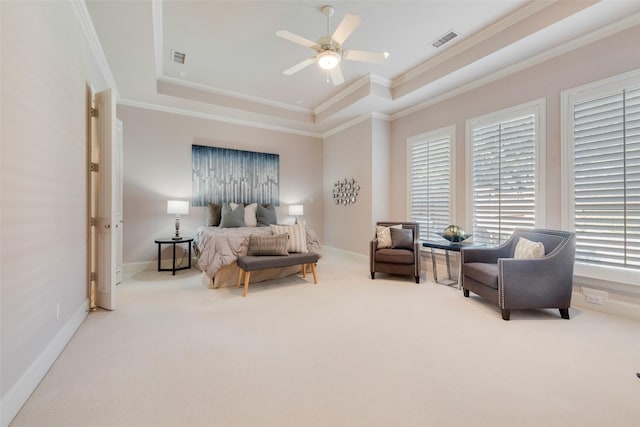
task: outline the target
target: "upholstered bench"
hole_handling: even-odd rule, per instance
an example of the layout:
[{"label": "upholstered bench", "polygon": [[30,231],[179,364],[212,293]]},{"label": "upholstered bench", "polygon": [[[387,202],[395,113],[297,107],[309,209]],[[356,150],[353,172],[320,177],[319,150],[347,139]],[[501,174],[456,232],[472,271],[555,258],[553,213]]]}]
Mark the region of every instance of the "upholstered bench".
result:
[{"label": "upholstered bench", "polygon": [[237,287],[240,288],[242,280],[243,273],[245,273],[244,278],[244,292],[243,296],[246,297],[250,280],[251,271],[260,270],[299,265],[302,265],[302,274],[306,279],[306,266],[310,265],[314,280],[314,284],[317,284],[317,278],[315,266],[319,258],[318,254],[310,252],[308,253],[291,253],[285,256],[242,256],[238,258],[237,263],[240,269],[238,277]]}]

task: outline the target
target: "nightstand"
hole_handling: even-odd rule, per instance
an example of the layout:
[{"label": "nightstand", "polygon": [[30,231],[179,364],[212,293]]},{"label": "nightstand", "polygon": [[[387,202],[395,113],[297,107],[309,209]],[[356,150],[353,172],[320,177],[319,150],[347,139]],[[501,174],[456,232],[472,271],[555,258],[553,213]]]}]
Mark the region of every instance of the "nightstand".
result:
[{"label": "nightstand", "polygon": [[[166,238],[156,239],[155,241],[158,245],[158,271],[171,271],[174,276],[176,271],[191,268],[191,259],[192,255],[191,246],[191,242],[193,242],[193,238],[186,238],[184,237],[180,239]],[[176,268],[176,244],[183,244],[186,243],[188,247],[188,265],[183,267]],[[161,268],[161,253],[162,245],[166,245],[168,244],[173,245],[172,258],[172,268]]]}]

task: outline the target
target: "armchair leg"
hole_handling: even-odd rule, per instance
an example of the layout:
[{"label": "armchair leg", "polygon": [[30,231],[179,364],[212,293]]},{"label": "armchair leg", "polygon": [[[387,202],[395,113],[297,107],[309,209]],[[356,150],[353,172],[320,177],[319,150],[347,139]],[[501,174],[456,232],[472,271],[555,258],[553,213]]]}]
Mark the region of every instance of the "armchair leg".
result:
[{"label": "armchair leg", "polygon": [[370,274],[371,274],[371,279],[374,280],[375,278],[375,272],[372,271]]},{"label": "armchair leg", "polygon": [[464,288],[463,289],[463,293],[464,297],[467,297],[468,299],[469,295],[469,290]]},{"label": "armchair leg", "polygon": [[510,318],[510,310],[506,309],[502,309],[501,312],[502,312],[502,316],[503,320],[508,321]]},{"label": "armchair leg", "polygon": [[420,276],[415,276],[415,280],[416,284],[419,284],[420,282]]},{"label": "armchair leg", "polygon": [[570,319],[569,313],[569,309],[567,308],[560,308],[559,310],[560,314],[563,319]]}]

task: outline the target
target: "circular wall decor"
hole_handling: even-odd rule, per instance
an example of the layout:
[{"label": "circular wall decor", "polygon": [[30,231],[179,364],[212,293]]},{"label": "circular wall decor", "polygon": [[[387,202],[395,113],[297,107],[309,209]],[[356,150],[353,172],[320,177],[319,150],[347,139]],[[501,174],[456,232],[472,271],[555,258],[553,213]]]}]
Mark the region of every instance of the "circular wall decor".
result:
[{"label": "circular wall decor", "polygon": [[358,193],[360,189],[360,187],[355,179],[348,180],[346,178],[337,181],[334,185],[332,196],[334,200],[337,205],[347,206],[356,202]]}]

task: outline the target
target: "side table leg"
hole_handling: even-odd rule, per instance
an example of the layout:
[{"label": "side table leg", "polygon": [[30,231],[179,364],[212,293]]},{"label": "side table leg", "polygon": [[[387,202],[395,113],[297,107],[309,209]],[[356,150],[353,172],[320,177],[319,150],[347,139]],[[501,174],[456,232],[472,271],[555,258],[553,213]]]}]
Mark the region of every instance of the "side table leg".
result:
[{"label": "side table leg", "polygon": [[176,269],[176,244],[174,241],[173,246],[173,262],[172,267],[173,265],[172,271],[172,275],[175,275]]},{"label": "side table leg", "polygon": [[451,275],[450,262],[449,251],[447,250],[445,250],[446,263],[447,269],[448,279],[451,280]]},{"label": "side table leg", "polygon": [[158,270],[160,273],[161,269],[161,245],[162,244],[158,243]]},{"label": "side table leg", "polygon": [[188,242],[188,265],[189,269],[191,268],[192,250],[191,246],[191,242]]},{"label": "side table leg", "polygon": [[433,270],[434,282],[438,283],[437,282],[437,272],[436,263],[435,252],[434,248],[431,248],[432,269]]}]

